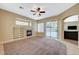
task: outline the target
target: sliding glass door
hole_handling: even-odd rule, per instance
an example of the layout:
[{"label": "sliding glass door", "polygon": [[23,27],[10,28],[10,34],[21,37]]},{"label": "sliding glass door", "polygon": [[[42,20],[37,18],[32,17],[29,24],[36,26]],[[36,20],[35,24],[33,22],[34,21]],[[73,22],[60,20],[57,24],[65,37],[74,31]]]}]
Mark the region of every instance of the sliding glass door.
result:
[{"label": "sliding glass door", "polygon": [[46,35],[47,37],[51,37],[57,39],[57,32],[58,34],[57,25],[57,21],[52,21],[54,22],[47,22],[46,25]]}]

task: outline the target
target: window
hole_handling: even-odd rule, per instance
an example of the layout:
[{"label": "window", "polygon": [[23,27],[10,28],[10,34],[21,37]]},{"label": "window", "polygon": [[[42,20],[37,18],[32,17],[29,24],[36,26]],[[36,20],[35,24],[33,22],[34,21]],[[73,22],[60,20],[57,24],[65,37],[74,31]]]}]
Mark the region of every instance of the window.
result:
[{"label": "window", "polygon": [[44,32],[44,23],[38,23],[38,32]]},{"label": "window", "polygon": [[16,25],[23,25],[28,26],[28,22],[18,21],[16,21]]},{"label": "window", "polygon": [[16,25],[28,26],[29,26],[33,25],[30,23],[33,23],[29,20],[24,19],[20,18],[16,18]]},{"label": "window", "polygon": [[64,22],[69,22],[78,21],[78,15],[73,15],[75,16],[71,16],[65,19]]}]

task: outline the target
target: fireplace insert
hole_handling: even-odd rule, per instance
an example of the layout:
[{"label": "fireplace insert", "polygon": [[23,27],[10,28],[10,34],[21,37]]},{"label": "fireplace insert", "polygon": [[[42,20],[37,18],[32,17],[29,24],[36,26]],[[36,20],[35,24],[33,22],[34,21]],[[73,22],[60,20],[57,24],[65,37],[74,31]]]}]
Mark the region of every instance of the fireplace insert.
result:
[{"label": "fireplace insert", "polygon": [[27,30],[26,35],[28,36],[32,36],[32,30]]}]

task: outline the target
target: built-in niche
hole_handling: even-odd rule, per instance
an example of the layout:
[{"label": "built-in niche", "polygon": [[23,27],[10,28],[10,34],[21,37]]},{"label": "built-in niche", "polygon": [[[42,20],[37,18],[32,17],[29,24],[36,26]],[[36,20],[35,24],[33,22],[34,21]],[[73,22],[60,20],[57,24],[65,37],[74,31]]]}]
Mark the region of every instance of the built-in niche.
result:
[{"label": "built-in niche", "polygon": [[64,19],[64,39],[72,43],[77,44],[78,44],[78,23],[79,19],[78,21],[78,15],[74,15],[69,17],[68,17]]}]

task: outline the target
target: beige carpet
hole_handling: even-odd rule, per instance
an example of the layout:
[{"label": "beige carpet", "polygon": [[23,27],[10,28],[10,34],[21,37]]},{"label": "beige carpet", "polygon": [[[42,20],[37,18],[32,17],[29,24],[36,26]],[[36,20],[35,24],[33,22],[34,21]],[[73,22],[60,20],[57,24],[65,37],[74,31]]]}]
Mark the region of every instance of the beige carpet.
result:
[{"label": "beige carpet", "polygon": [[25,39],[13,42],[5,44],[4,45],[4,53],[7,55],[65,55],[66,53],[66,46],[58,41],[54,40],[55,39],[51,39],[40,37],[33,37],[31,38]]}]

